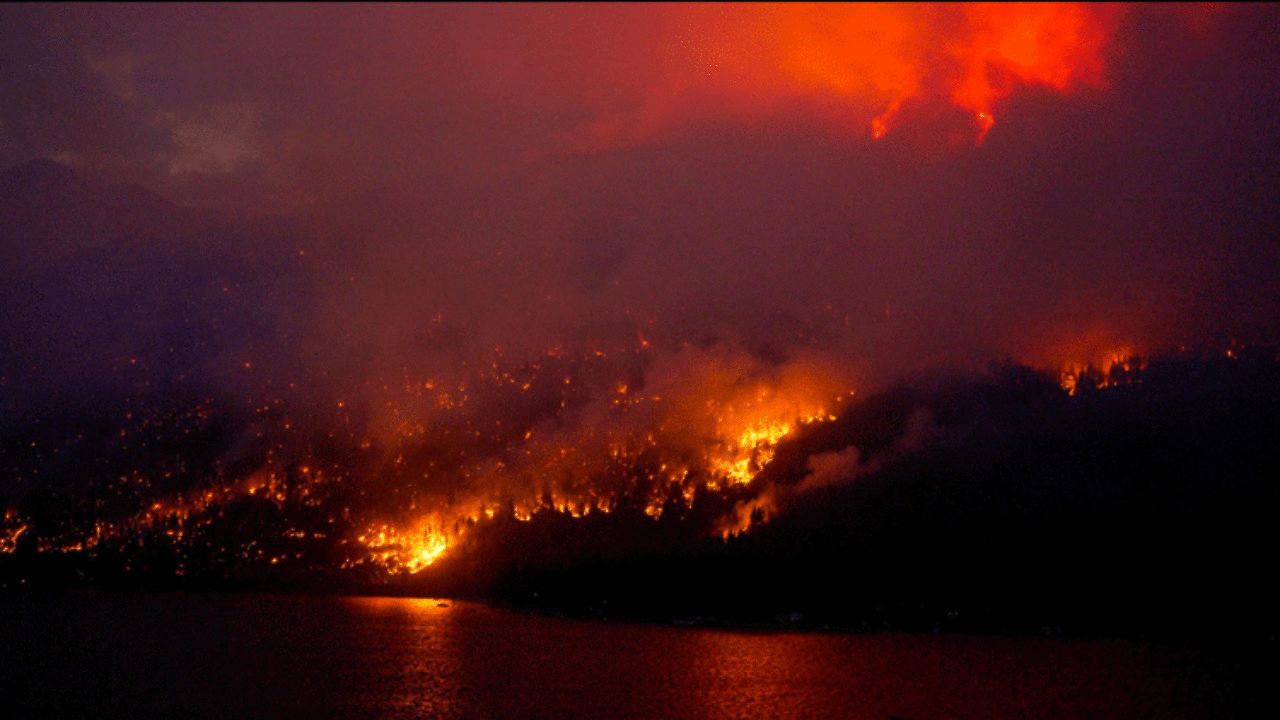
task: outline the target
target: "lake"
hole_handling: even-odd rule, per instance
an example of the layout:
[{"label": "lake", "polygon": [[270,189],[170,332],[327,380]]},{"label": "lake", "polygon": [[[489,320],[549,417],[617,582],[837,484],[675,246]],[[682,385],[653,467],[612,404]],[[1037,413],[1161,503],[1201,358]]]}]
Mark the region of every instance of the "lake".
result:
[{"label": "lake", "polygon": [[0,713],[8,717],[531,718],[795,718],[1164,718],[1220,716],[1225,701],[1224,684],[1205,657],[1144,642],[873,633],[867,635],[745,631],[568,620],[509,612],[473,603],[397,598],[102,593],[0,594]]}]

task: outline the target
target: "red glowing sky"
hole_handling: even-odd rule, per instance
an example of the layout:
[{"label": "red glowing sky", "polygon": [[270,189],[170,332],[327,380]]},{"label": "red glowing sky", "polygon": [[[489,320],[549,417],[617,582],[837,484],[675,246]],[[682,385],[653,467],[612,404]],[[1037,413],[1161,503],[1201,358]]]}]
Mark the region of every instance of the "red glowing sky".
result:
[{"label": "red glowing sky", "polygon": [[883,137],[898,121],[904,102],[943,100],[972,113],[977,140],[993,125],[996,108],[1021,85],[1044,86],[1065,94],[1105,85],[1103,48],[1124,12],[1122,8],[1061,4],[967,4],[936,6],[889,4],[819,5],[684,6],[672,9],[653,71],[636,81],[627,104],[612,101],[608,95],[577,99],[591,111],[591,119],[571,133],[569,147],[579,150],[598,150],[647,141],[664,130],[689,123],[707,110],[749,122],[798,97],[825,103],[827,112],[845,117],[851,133]]},{"label": "red glowing sky", "polygon": [[1277,12],[1271,7],[1061,5],[479,5],[354,7],[326,5],[43,5],[4,10],[5,108],[0,111],[0,166],[48,156],[102,182],[135,181],[186,204],[218,206],[236,215],[298,217],[342,259],[320,267],[313,338],[328,362],[385,354],[441,316],[468,329],[477,344],[544,347],[567,334],[594,335],[658,326],[673,339],[728,337],[747,344],[819,346],[886,373],[931,363],[1009,356],[1035,362],[1232,338],[1270,341],[1280,327],[1277,298]]}]

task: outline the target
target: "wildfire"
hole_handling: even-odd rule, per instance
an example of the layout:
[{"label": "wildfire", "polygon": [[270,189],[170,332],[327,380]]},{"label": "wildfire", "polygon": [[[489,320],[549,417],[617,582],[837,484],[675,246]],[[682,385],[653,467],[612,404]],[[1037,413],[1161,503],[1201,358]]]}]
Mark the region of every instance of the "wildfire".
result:
[{"label": "wildfire", "polygon": [[794,429],[794,423],[778,420],[755,423],[735,439],[727,443],[727,453],[712,460],[717,471],[733,483],[744,484],[749,482],[762,467],[771,461],[776,443]]},{"label": "wildfire", "polygon": [[[351,571],[362,577],[400,577],[425,570],[459,547],[469,547],[481,529],[556,514],[563,522],[626,510],[626,518],[698,517],[698,531],[729,538],[770,519],[789,489],[756,480],[787,439],[811,424],[829,422],[851,396],[846,376],[817,357],[798,357],[778,366],[733,350],[699,350],[686,346],[679,351],[596,354],[555,351],[517,368],[490,363],[465,380],[411,383],[409,396],[425,408],[438,406],[428,384],[443,394],[465,383],[471,404],[417,416],[388,437],[327,429],[319,446],[297,441],[298,423],[283,415],[272,424],[255,421],[243,433],[262,444],[242,458],[205,465],[173,464],[163,455],[142,455],[149,463],[89,489],[78,501],[82,510],[47,525],[10,508],[0,522],[0,554],[11,554],[30,541],[39,552],[119,555],[124,548],[147,549],[138,558],[155,558],[157,548],[174,560],[173,572],[223,573],[222,577]],[[1146,365],[1129,347],[1087,337],[1061,350],[1060,383],[1068,393],[1140,382]],[[137,460],[142,438],[217,436],[211,413],[203,411],[166,416],[128,415],[130,426],[107,434],[121,457]],[[43,456],[38,442],[31,445],[33,463]],[[489,401],[501,411],[493,412],[473,404]],[[42,465],[27,468],[37,477]]]},{"label": "wildfire", "polygon": [[1058,364],[1058,383],[1069,395],[1075,395],[1084,388],[1105,388],[1139,381],[1137,374],[1146,368],[1146,362],[1129,347],[1123,346],[1102,350],[1106,345],[1092,342],[1090,338],[1084,338],[1061,350],[1058,356],[1070,358]]},{"label": "wildfire", "polygon": [[[684,513],[703,498],[719,497],[721,521],[705,530],[727,535],[739,532],[771,513],[771,501],[749,483],[773,458],[778,444],[802,426],[835,418],[830,411],[850,397],[846,377],[815,358],[798,358],[779,366],[765,364],[736,349],[656,351],[646,339],[635,347],[608,350],[555,348],[525,363],[511,364],[498,355],[461,377],[405,377],[379,383],[371,406],[378,409],[363,434],[351,421],[360,411],[347,399],[317,441],[300,439],[306,424],[263,405],[243,432],[250,454],[202,467],[153,457],[93,492],[114,498],[111,512],[93,512],[91,524],[66,523],[37,531],[40,551],[69,553],[158,543],[170,549],[181,575],[191,566],[259,568],[237,572],[314,572],[329,567],[351,570],[370,567],[391,576],[418,572],[437,562],[486,523],[531,520],[544,511],[575,519],[629,507],[657,520],[673,507]],[[141,441],[219,432],[206,408],[182,416],[133,414],[117,440],[121,457],[136,457]],[[30,527],[26,520],[12,513],[0,528],[0,552],[11,552]]]},{"label": "wildfire", "polygon": [[721,453],[712,457],[711,462],[717,473],[732,483],[743,484],[750,482],[760,470],[772,460],[777,443],[795,430],[798,426],[820,421],[834,420],[835,416],[821,410],[816,413],[799,417],[775,416],[752,421],[748,426],[734,437],[721,441]]},{"label": "wildfire", "polygon": [[964,6],[971,33],[966,41],[954,44],[947,50],[963,69],[962,75],[950,85],[951,98],[958,106],[970,111],[981,126],[979,141],[994,124],[993,107],[1009,94],[1016,82],[1044,86],[1066,93],[1078,86],[1100,86],[1103,81],[1102,52],[1108,33],[1105,20],[1084,4],[1058,3],[1032,3],[998,4],[977,3]]},{"label": "wildfire", "polygon": [[844,4],[805,4],[724,6],[687,5],[674,10],[680,30],[673,40],[665,83],[649,92],[648,104],[634,118],[596,117],[580,130],[578,144],[593,147],[631,143],[637,134],[654,133],[698,111],[681,105],[683,98],[717,98],[741,117],[763,114],[800,96],[814,99],[869,130],[873,138],[882,138],[900,123],[907,107],[916,101],[940,101],[954,105],[972,115],[978,143],[995,124],[1000,104],[1021,85],[1043,86],[1065,94],[1105,84],[1104,49],[1124,9],[1080,3]]},{"label": "wildfire", "polygon": [[443,556],[451,545],[445,535],[428,526],[404,533],[397,530],[394,526],[383,524],[369,530],[357,538],[368,550],[368,558],[381,565],[391,572],[406,571],[412,573],[417,572],[430,565]]},{"label": "wildfire", "polygon": [[[829,408],[853,396],[829,369],[801,362],[787,368],[787,372],[760,375],[760,368],[743,356],[709,354],[687,348],[676,355],[654,358],[647,343],[613,357],[636,353],[654,359],[643,380],[607,380],[593,393],[561,365],[578,360],[558,346],[529,367],[533,374],[492,363],[487,371],[488,380],[517,394],[554,390],[548,401],[579,418],[572,428],[528,427],[508,419],[501,430],[509,439],[505,452],[464,461],[457,470],[470,490],[443,502],[430,503],[418,517],[372,528],[359,538],[377,562],[389,569],[415,571],[434,562],[462,539],[470,527],[495,518],[495,507],[508,506],[513,519],[526,522],[544,509],[575,518],[612,511],[625,496],[651,518],[660,518],[668,506],[674,488],[685,508],[693,506],[699,486],[716,493],[747,485],[773,458],[777,443],[803,425],[835,419]],[[747,509],[736,509],[721,524],[723,534],[736,534],[771,511],[771,501],[763,500]],[[583,354],[593,362],[606,362],[611,354],[599,350]],[[416,442],[433,431],[420,427],[404,437]],[[436,383],[416,383],[418,389]]]},{"label": "wildfire", "polygon": [[29,529],[25,523],[21,522],[13,510],[9,508],[6,512],[0,527],[0,554],[8,554],[16,551],[19,538]]},{"label": "wildfire", "polygon": [[1096,365],[1091,363],[1082,364],[1070,363],[1065,365],[1060,374],[1060,386],[1071,395],[1075,395],[1085,383],[1095,388],[1103,388],[1133,382],[1132,374],[1146,368],[1145,361],[1127,352],[1111,353],[1104,361]]}]

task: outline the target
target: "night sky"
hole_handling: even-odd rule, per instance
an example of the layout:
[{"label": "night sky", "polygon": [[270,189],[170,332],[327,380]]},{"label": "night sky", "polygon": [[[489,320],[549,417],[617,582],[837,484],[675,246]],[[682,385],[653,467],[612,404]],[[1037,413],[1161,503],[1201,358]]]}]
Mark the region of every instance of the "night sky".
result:
[{"label": "night sky", "polygon": [[[108,410],[117,398],[155,392],[242,407],[326,407],[253,415],[210,451],[225,481],[239,462],[282,468],[285,449],[266,459],[260,446],[302,422],[341,429],[381,452],[376,471],[450,506],[498,497],[490,486],[508,483],[544,495],[538,467],[567,475],[618,449],[619,438],[669,441],[682,458],[711,446],[753,472],[766,462],[750,433],[779,436],[767,423],[827,417],[843,401],[929,368],[981,368],[1001,360],[1052,370],[1167,352],[1276,343],[1280,335],[1280,9],[1273,5],[360,5],[39,5],[0,7],[0,233],[1,429],[23,439],[34,418]],[[454,439],[471,432],[462,459],[420,447],[412,474],[396,458],[407,437]],[[823,448],[812,477],[866,472],[853,445]],[[6,460],[7,481],[19,488],[52,454]],[[587,492],[566,478],[553,495]]]},{"label": "night sky", "polygon": [[[234,215],[298,217],[349,242],[354,257],[324,268],[320,300],[350,311],[340,330],[318,322],[324,342],[352,352],[384,352],[439,314],[483,343],[543,348],[565,332],[607,334],[626,324],[654,324],[681,341],[705,335],[790,346],[798,333],[880,375],[934,362],[1009,356],[1031,362],[1081,361],[1122,347],[1137,352],[1207,341],[1274,339],[1277,316],[1277,13],[1271,7],[868,7],[134,6],[21,6],[4,10],[4,108],[0,123],[0,166],[50,157],[101,183],[138,183],[183,206],[216,207]],[[892,109],[882,138],[873,139],[873,122]],[[984,136],[979,112],[994,119]]]}]

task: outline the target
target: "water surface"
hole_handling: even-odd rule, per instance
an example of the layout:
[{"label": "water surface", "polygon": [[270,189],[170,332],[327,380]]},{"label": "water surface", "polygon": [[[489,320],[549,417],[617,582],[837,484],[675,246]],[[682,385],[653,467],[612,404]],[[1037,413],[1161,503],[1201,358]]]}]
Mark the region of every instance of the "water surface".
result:
[{"label": "water surface", "polygon": [[9,717],[534,718],[669,718],[680,720],[735,718],[1121,718],[1218,716],[1223,693],[1204,658],[1140,642],[882,634],[769,633],[566,620],[507,612],[475,604],[403,598],[335,598],[166,594],[69,593],[0,595],[0,706]]}]

